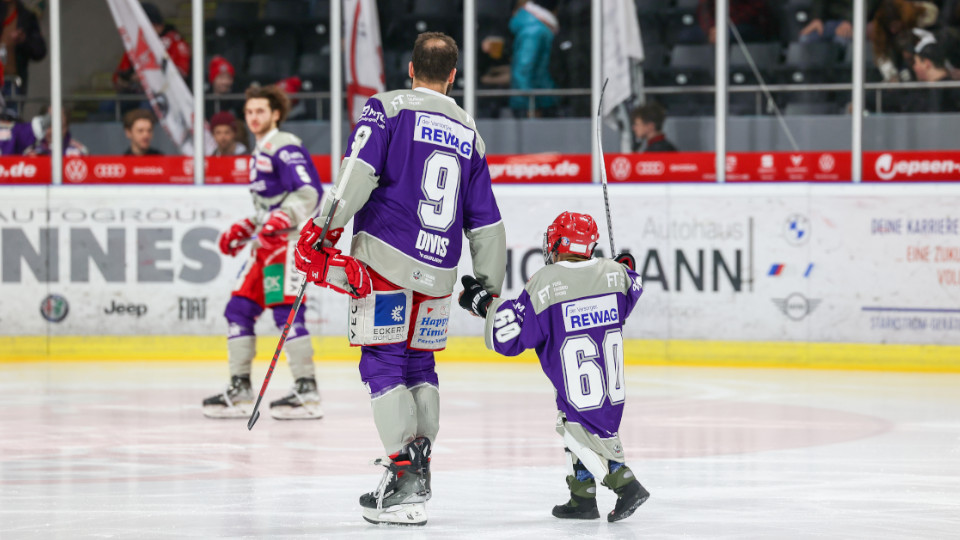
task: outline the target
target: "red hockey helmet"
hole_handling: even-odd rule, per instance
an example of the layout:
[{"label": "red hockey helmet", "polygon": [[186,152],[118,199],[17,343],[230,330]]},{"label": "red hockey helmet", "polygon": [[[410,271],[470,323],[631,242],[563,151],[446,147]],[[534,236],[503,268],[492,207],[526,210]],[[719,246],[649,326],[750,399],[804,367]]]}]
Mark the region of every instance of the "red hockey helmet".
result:
[{"label": "red hockey helmet", "polygon": [[548,228],[544,236],[543,253],[546,264],[552,264],[552,254],[568,253],[582,256],[587,258],[591,257],[595,248],[599,237],[598,228],[592,217],[586,214],[564,212],[558,216]]}]

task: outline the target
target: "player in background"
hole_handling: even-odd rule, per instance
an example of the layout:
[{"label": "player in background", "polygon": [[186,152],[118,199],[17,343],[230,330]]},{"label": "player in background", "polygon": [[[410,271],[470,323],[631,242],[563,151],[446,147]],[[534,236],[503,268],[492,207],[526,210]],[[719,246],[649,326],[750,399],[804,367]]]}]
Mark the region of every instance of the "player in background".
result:
[{"label": "player in background", "polygon": [[590,215],[564,212],[546,230],[543,249],[546,266],[532,276],[517,299],[495,299],[470,276],[464,276],[460,305],[472,313],[485,318],[485,343],[490,350],[513,357],[528,349],[536,349],[543,370],[555,388],[558,413],[557,430],[563,438],[569,466],[567,480],[571,494],[569,502],[554,507],[553,515],[559,518],[594,519],[599,517],[596,499],[596,479],[618,495],[615,507],[606,517],[611,523],[631,515],[650,496],[625,464],[623,449],[618,434],[625,400],[622,327],[642,294],[641,277],[631,269],[636,266],[628,253],[615,259],[591,258],[599,235],[594,221]]},{"label": "player in background", "polygon": [[[296,246],[288,235],[317,214],[322,190],[318,173],[307,150],[297,136],[278,130],[290,107],[286,95],[275,86],[249,88],[246,93],[245,114],[247,126],[256,139],[256,146],[250,160],[250,189],[256,213],[238,221],[220,235],[219,244],[221,252],[234,257],[250,244],[250,257],[242,269],[225,310],[225,316],[229,324],[227,345],[231,380],[225,392],[203,400],[203,411],[206,416],[216,418],[245,418],[251,414],[254,395],[251,388],[250,372],[256,349],[255,322],[266,307],[271,308],[276,326],[283,328],[297,294],[302,276],[296,272],[293,253]],[[270,404],[271,415],[278,419],[305,419],[322,417],[314,369],[312,344],[305,326],[304,308],[302,304],[291,327],[284,349],[296,384],[291,394]],[[339,228],[328,235],[327,243],[332,246],[343,230]]]},{"label": "player in background", "polygon": [[[360,141],[351,177],[337,180],[346,183],[331,226],[340,228],[353,216],[354,222],[351,255],[362,264],[345,266],[348,280],[360,297],[351,300],[348,334],[351,344],[362,346],[359,373],[371,397],[374,420],[387,456],[377,461],[387,468],[379,488],[360,497],[364,519],[376,523],[425,524],[425,503],[430,497],[429,451],[439,431],[439,392],[433,352],[445,348],[452,293],[457,281],[457,267],[465,233],[473,256],[473,267],[482,288],[496,296],[501,290],[506,268],[506,239],[485,156],[485,147],[472,118],[445,94],[455,78],[458,49],[452,38],[440,33],[422,33],[416,41],[408,69],[413,88],[377,94],[368,100],[349,142]],[[313,250],[332,203],[325,197],[320,216],[302,230],[297,250],[298,266],[311,282],[322,283],[330,266],[338,266],[338,250]]]}]

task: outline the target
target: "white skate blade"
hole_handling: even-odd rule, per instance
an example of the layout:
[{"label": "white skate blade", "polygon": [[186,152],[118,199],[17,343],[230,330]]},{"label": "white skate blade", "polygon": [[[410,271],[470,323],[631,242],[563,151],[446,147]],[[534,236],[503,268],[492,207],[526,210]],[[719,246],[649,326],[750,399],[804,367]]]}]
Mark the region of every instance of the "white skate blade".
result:
[{"label": "white skate blade", "polygon": [[367,521],[374,524],[388,524],[397,525],[420,526],[425,525],[427,521],[427,516],[424,503],[407,503],[390,506],[382,509],[370,508],[363,508],[363,518]]},{"label": "white skate blade", "polygon": [[299,407],[281,406],[273,407],[269,408],[271,417],[278,420],[302,420],[319,419],[323,418],[323,412],[319,404],[308,404]]},{"label": "white skate blade", "polygon": [[248,418],[251,413],[253,404],[251,402],[247,403],[235,403],[233,407],[227,407],[220,405],[211,405],[203,406],[202,410],[205,417],[217,419],[225,419]]}]

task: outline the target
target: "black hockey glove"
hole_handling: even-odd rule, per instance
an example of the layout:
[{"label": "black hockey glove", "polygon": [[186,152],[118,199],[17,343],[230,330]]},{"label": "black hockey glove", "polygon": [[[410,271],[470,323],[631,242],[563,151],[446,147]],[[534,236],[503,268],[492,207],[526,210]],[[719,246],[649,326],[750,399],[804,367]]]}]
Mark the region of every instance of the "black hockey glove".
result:
[{"label": "black hockey glove", "polygon": [[625,252],[616,256],[614,260],[619,263],[625,266],[629,269],[635,271],[637,266],[636,261],[632,254]]},{"label": "black hockey glove", "polygon": [[485,318],[487,314],[487,310],[493,298],[473,276],[465,275],[461,280],[464,290],[459,298],[459,305],[464,309],[480,317]]}]

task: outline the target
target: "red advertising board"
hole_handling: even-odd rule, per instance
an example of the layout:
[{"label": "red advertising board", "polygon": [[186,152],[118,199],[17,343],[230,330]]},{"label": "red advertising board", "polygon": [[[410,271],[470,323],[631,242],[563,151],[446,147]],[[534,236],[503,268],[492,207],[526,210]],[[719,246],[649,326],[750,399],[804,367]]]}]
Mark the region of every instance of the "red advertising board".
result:
[{"label": "red advertising board", "polygon": [[[726,167],[727,182],[848,182],[851,177],[851,153],[827,152],[742,152],[727,154]],[[181,156],[87,156],[64,158],[64,184],[193,184],[193,159]],[[604,154],[608,180],[613,183],[715,182],[714,154],[709,151],[675,153]],[[589,154],[567,154],[547,153],[522,155],[487,155],[491,178],[496,184],[589,183],[592,177],[592,162]],[[922,152],[864,152],[863,157],[863,180],[869,182],[935,182],[960,181],[960,151],[926,151]],[[0,184],[42,185],[51,183],[50,160],[46,157],[0,157]],[[249,180],[249,156],[211,157],[205,160],[205,183],[210,184],[246,184]],[[330,156],[312,156],[323,182],[329,184]]]}]

